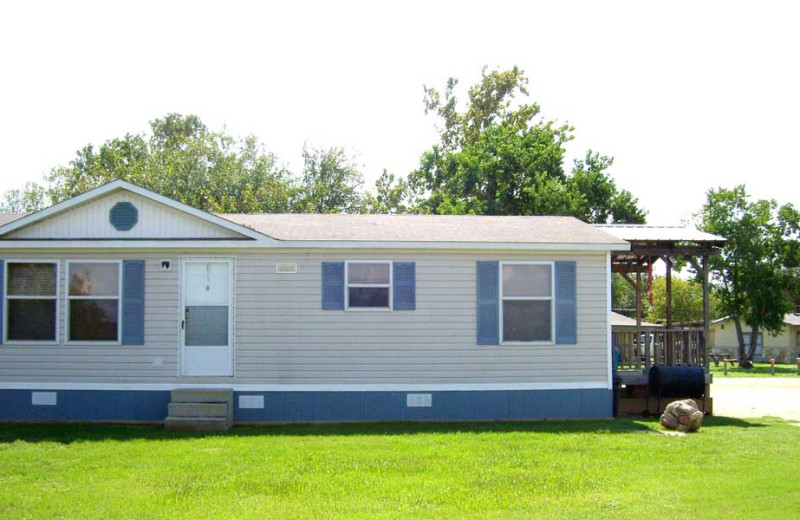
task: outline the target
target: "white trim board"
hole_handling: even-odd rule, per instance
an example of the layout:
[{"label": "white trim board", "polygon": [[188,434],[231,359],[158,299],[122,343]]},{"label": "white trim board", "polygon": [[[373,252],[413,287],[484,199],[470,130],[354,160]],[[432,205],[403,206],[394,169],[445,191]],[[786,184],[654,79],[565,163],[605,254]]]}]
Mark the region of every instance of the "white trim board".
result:
[{"label": "white trim board", "polygon": [[[90,240],[75,239],[65,240],[28,240],[0,239],[0,249],[133,249],[220,249],[251,249],[255,248],[272,249],[395,249],[447,250],[544,251],[594,252],[625,251],[630,250],[630,245],[579,243],[511,243],[489,242],[438,242],[362,241],[298,241],[221,239],[215,240],[155,240],[151,239],[133,240],[116,240],[112,239]],[[0,226],[0,235],[8,231]]]},{"label": "white trim board", "polygon": [[426,391],[430,392],[441,391],[495,391],[607,389],[607,381],[589,382],[541,383],[523,383],[431,384],[245,384],[159,383],[74,383],[0,382],[0,390],[73,390],[138,391],[165,391],[188,388],[209,389],[230,389],[243,392],[307,392],[311,391],[324,392],[347,392]]}]

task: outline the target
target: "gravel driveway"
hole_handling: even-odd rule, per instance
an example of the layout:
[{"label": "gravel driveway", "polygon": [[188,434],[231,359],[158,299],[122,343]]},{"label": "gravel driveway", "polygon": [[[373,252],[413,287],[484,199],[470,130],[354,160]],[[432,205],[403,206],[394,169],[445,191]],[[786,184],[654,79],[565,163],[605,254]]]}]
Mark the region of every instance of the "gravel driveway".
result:
[{"label": "gravel driveway", "polygon": [[743,378],[715,377],[711,389],[713,400],[714,415],[719,416],[750,418],[755,417],[772,416],[800,421],[800,376],[796,378]]}]

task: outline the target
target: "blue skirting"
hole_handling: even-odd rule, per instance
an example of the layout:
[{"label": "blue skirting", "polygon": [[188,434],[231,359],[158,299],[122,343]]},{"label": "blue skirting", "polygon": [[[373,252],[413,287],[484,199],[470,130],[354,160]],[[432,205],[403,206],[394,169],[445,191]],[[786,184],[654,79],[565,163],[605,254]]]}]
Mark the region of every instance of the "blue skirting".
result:
[{"label": "blue skirting", "polygon": [[[65,421],[163,421],[166,416],[170,395],[170,391],[86,390],[0,390],[0,420]],[[55,393],[55,405],[33,405],[32,398],[34,393],[51,395]]]},{"label": "blue skirting", "polygon": [[[235,392],[234,420],[238,423],[267,422],[367,421],[481,420],[574,419],[608,418],[612,416],[612,391],[607,389],[573,389],[569,390],[495,390],[411,392],[387,391],[327,391]],[[0,390],[0,420],[71,421],[162,421],[167,415],[170,392],[149,390]],[[240,404],[253,404],[253,399],[239,400],[243,396],[263,396],[263,408],[242,408]],[[48,395],[37,395],[37,402],[55,402],[55,404],[33,405],[33,394],[40,392]],[[421,397],[423,406],[408,406],[415,403],[415,397]],[[261,406],[261,399],[255,399],[257,406]]]}]

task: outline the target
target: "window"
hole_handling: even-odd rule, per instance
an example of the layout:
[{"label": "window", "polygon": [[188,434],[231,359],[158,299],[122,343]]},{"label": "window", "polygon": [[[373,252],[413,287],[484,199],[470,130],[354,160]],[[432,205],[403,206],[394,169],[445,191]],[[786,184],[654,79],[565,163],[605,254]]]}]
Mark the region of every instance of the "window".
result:
[{"label": "window", "polygon": [[520,263],[501,263],[501,342],[552,342],[554,325],[553,292],[553,264],[548,262]]},{"label": "window", "polygon": [[[756,341],[756,349],[754,357],[759,358],[763,356],[763,333],[759,332]],[[751,332],[744,332],[743,334],[745,349],[746,353],[749,349],[751,344]]]},{"label": "window", "polygon": [[67,307],[68,341],[96,341],[119,342],[121,262],[117,261],[75,261],[67,263],[68,276],[67,289]]},{"label": "window", "polygon": [[42,261],[30,262],[8,261],[5,279],[6,308],[6,341],[42,341],[53,342],[57,340],[57,299],[58,262],[52,261]]},{"label": "window", "polygon": [[391,310],[392,274],[392,263],[388,261],[347,261],[346,266],[346,309],[376,310]]}]

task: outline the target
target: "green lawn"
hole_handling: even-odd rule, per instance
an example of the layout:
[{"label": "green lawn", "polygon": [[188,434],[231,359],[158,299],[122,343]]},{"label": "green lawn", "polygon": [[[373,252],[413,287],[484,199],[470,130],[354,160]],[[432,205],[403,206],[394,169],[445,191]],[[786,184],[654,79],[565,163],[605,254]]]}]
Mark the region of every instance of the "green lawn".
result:
[{"label": "green lawn", "polygon": [[[770,375],[770,363],[755,363],[753,368],[749,369],[743,369],[729,363],[728,366],[728,377],[792,377],[800,379],[800,376],[797,375],[797,364],[775,364],[775,376]],[[711,361],[710,366],[711,373],[716,377],[725,377],[723,362],[716,366]]]},{"label": "green lawn", "polygon": [[0,425],[0,518],[138,518],[251,518],[255,519],[398,518],[480,519],[491,518],[653,518],[796,518],[800,500],[800,465],[796,449],[800,444],[800,427],[775,419],[747,420],[708,418],[701,432],[681,437],[663,435],[656,422],[649,420],[475,424],[406,424],[287,426],[239,428],[225,434],[204,436],[173,433],[150,428],[64,425]]}]

